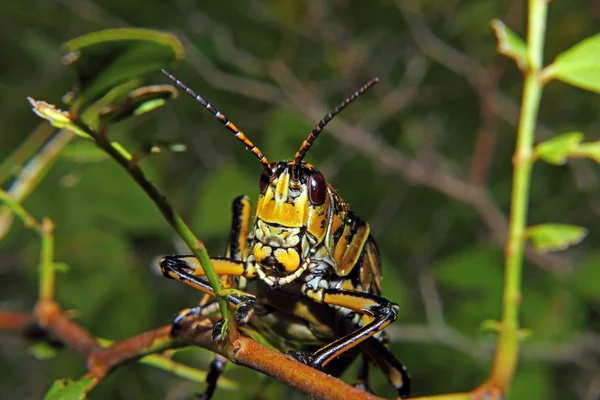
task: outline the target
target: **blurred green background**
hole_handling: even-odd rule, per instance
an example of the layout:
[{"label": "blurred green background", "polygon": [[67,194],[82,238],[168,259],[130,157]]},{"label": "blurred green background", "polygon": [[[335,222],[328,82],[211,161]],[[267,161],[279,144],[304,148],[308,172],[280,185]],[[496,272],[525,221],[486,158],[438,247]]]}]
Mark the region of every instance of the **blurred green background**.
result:
[{"label": "blurred green background", "polygon": [[[402,306],[398,321],[389,328],[393,351],[407,366],[413,377],[414,395],[470,390],[487,376],[495,337],[480,331],[483,320],[499,318],[503,270],[503,239],[510,196],[511,164],[522,78],[513,62],[496,54],[496,42],[488,21],[498,17],[523,37],[526,20],[525,1],[429,0],[304,2],[300,1],[156,1],[30,0],[0,4],[0,160],[5,159],[40,122],[24,98],[30,96],[57,104],[74,83],[73,73],[61,63],[60,45],[67,40],[95,30],[117,27],[146,27],[175,33],[184,42],[187,58],[173,73],[221,110],[259,146],[271,161],[291,158],[314,124],[329,110],[374,75],[382,82],[330,124],[308,155],[358,215],[369,221],[383,256],[384,295]],[[77,310],[78,321],[95,336],[118,340],[170,322],[177,311],[196,302],[202,295],[157,273],[156,260],[161,255],[186,252],[152,204],[126,174],[110,160],[81,157],[83,140],[74,141],[23,205],[38,218],[48,216],[56,223],[56,258],[71,267],[57,278],[57,297],[65,309]],[[560,254],[537,255],[529,251],[525,268],[522,324],[534,333],[524,344],[522,361],[509,399],[600,399],[600,288],[599,169],[589,160],[573,160],[564,168],[537,163],[533,172],[530,223],[557,222],[584,225],[591,233],[580,246]],[[148,115],[119,124],[109,131],[110,137],[126,143],[162,140],[186,143],[186,153],[162,153],[141,162],[144,169],[215,255],[223,252],[228,231],[230,202],[239,194],[257,195],[260,164],[221,126],[187,95]],[[68,349],[45,361],[35,360],[24,339],[0,332],[0,399],[39,399],[55,378],[82,376],[85,371],[82,360]],[[36,299],[38,239],[17,222],[0,244],[0,310],[28,312]],[[563,132],[581,129],[589,142],[600,138],[600,102],[597,95],[553,82],[545,89],[540,112],[538,140]],[[119,369],[92,392],[90,399],[184,399],[203,387],[147,366],[132,364]],[[600,6],[594,1],[551,1],[545,61],[600,30]],[[230,365],[225,375],[241,383],[236,398],[304,398],[301,394],[252,371]],[[205,369],[212,356],[206,350],[192,350],[177,358]],[[395,395],[380,373],[374,371],[371,384],[376,393],[390,397]],[[218,391],[215,398],[232,397],[232,392]],[[167,84],[158,73],[153,83]]]}]

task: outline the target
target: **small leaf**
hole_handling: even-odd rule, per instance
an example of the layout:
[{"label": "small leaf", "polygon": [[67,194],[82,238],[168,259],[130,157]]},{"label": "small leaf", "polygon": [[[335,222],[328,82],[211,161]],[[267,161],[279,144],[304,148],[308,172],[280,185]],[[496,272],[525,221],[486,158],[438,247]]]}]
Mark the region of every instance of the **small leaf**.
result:
[{"label": "small leaf", "polygon": [[572,85],[580,88],[600,93],[600,34],[597,34],[578,43],[568,50],[557,56],[553,64],[546,68],[543,73],[546,77],[555,78]]},{"label": "small leaf", "polygon": [[85,109],[81,114],[81,120],[87,125],[94,129],[98,129],[101,123],[99,114],[105,109],[109,109],[116,104],[120,104],[126,99],[130,92],[139,87],[142,83],[142,79],[135,79],[116,86],[109,90],[99,99],[85,108]]},{"label": "small leaf", "polygon": [[500,321],[489,319],[487,319],[482,322],[480,326],[480,330],[484,333],[499,333],[502,329],[502,324]]},{"label": "small leaf", "polygon": [[42,118],[50,122],[51,125],[60,129],[67,129],[77,134],[78,135],[89,139],[91,137],[72,122],[70,113],[59,109],[55,106],[44,101],[38,101],[28,96],[28,100],[33,107],[32,111]]},{"label": "small leaf", "polygon": [[130,92],[125,99],[120,102],[107,107],[102,108],[99,113],[99,117],[102,125],[118,122],[133,116],[137,116],[151,111],[165,104],[166,101],[178,97],[178,92],[172,85],[154,85],[152,86],[140,87]]},{"label": "small leaf", "polygon": [[70,381],[62,379],[56,380],[45,395],[44,400],[82,400],[86,398],[86,390],[95,378],[85,378],[77,381]]},{"label": "small leaf", "polygon": [[30,347],[29,350],[34,357],[39,360],[46,360],[54,358],[57,354],[57,350],[49,344],[45,342],[37,342]]},{"label": "small leaf", "polygon": [[70,266],[68,263],[64,262],[55,262],[54,264],[54,268],[56,272],[61,273],[65,273],[69,272],[70,268]]},{"label": "small leaf", "polygon": [[570,153],[576,150],[584,137],[583,133],[579,132],[570,132],[562,134],[540,143],[535,147],[534,154],[537,157],[551,164],[560,165],[565,164]]},{"label": "small leaf", "polygon": [[63,45],[63,49],[66,53],[64,63],[74,68],[78,79],[78,90],[71,99],[71,110],[76,114],[98,100],[114,87],[135,79],[144,79],[157,73],[164,68],[168,68],[172,63],[182,60],[184,56],[184,50],[182,45],[175,35],[168,33],[146,29],[128,28],[111,29],[90,33],[69,41]]},{"label": "small leaf", "polygon": [[494,31],[498,41],[498,52],[506,56],[514,59],[519,69],[523,70],[527,69],[528,65],[526,50],[526,45],[522,39],[508,28],[502,21],[496,19],[491,21],[491,26]]},{"label": "small leaf", "polygon": [[588,232],[585,228],[574,225],[564,224],[542,224],[530,227],[526,230],[526,236],[530,238],[535,248],[539,252],[545,252],[563,250],[570,246],[578,244],[584,239]]}]

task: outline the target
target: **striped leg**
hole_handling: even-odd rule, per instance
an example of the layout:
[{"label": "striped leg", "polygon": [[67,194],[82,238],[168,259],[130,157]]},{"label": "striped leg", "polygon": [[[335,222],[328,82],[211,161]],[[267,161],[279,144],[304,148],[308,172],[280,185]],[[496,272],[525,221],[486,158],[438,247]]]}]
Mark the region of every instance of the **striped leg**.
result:
[{"label": "striped leg", "polygon": [[320,369],[332,360],[355,346],[359,345],[384,372],[390,381],[397,389],[401,397],[407,397],[409,393],[410,383],[409,377],[402,365],[384,345],[372,336],[384,329],[387,325],[395,320],[398,310],[397,305],[381,297],[367,293],[336,289],[320,289],[315,291],[307,287],[304,292],[307,296],[317,302],[350,309],[363,315],[363,325],[351,333],[321,348],[311,355],[296,351],[288,353],[293,357],[307,364]]},{"label": "striped leg", "polygon": [[369,357],[385,375],[392,386],[396,388],[399,398],[403,399],[410,396],[411,384],[411,378],[403,364],[401,363],[381,340],[374,337],[372,337],[361,343],[360,347],[363,352],[369,356]]},{"label": "striped leg", "polygon": [[[233,201],[232,208],[232,224],[226,252],[227,257],[237,261],[242,261],[247,239],[249,226],[251,205],[247,196],[240,196]],[[200,397],[203,400],[210,400],[213,396],[217,386],[218,379],[223,373],[227,363],[227,359],[217,354],[216,354],[210,366],[206,379],[207,386],[204,392]],[[226,287],[232,287],[234,283],[232,275],[222,278],[222,284]],[[238,306],[238,314],[236,317],[241,314],[247,306],[243,303]],[[247,314],[242,321],[237,322],[247,322]]]},{"label": "striped leg", "polygon": [[322,289],[314,290],[310,288],[304,288],[304,294],[316,302],[333,306],[343,307],[359,313],[363,315],[363,325],[351,333],[329,344],[318,350],[311,356],[307,358],[310,364],[317,368],[321,368],[333,359],[384,329],[387,325],[395,320],[398,312],[398,306],[384,298],[367,293],[348,290],[334,289]]}]

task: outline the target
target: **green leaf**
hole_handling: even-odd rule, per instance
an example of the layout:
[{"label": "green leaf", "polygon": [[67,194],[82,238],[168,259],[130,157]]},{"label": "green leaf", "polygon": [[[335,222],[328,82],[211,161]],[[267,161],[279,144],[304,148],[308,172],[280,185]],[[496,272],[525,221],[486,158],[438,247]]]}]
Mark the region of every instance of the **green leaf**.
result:
[{"label": "green leaf", "polygon": [[491,20],[491,26],[494,31],[498,41],[498,52],[510,58],[514,59],[519,69],[526,70],[528,66],[526,51],[526,44],[520,37],[513,32],[501,21],[497,19]]},{"label": "green leaf", "polygon": [[71,105],[74,112],[78,112],[88,105],[93,103],[113,88],[131,80],[143,78],[154,75],[164,68],[168,68],[171,64],[184,58],[184,50],[182,44],[173,34],[145,29],[123,28],[125,29],[111,29],[91,33],[69,41],[63,45],[63,49],[66,53],[64,60],[65,64],[73,67],[78,77],[79,88]]},{"label": "green leaf", "polygon": [[57,350],[49,344],[45,342],[40,341],[32,345],[29,350],[34,357],[39,360],[46,360],[54,358],[57,354]]},{"label": "green leaf", "polygon": [[557,56],[553,64],[546,68],[543,73],[546,77],[555,78],[572,85],[580,88],[600,93],[600,34],[597,34],[578,43],[568,50]]},{"label": "green leaf", "polygon": [[111,123],[119,122],[132,116],[138,116],[151,111],[165,104],[167,100],[173,99],[178,96],[178,92],[172,85],[154,85],[152,86],[140,87],[128,93],[127,97],[119,103],[102,108],[99,113],[101,124],[105,125]]},{"label": "green leaf", "polygon": [[50,122],[51,125],[60,129],[67,129],[82,137],[91,139],[89,135],[72,122],[71,113],[59,109],[54,105],[47,103],[44,101],[38,101],[28,96],[28,100],[33,107],[32,111],[42,118]]},{"label": "green leaf", "polygon": [[77,381],[71,381],[63,379],[56,380],[45,395],[44,400],[81,400],[86,398],[86,389],[92,382],[94,378],[85,378]]},{"label": "green leaf", "polygon": [[539,252],[546,252],[562,250],[579,243],[584,239],[588,232],[585,228],[574,225],[564,224],[541,224],[535,226],[529,227],[526,232],[526,236],[530,238],[535,248]]},{"label": "green leaf", "polygon": [[54,264],[54,268],[57,273],[68,273],[70,269],[70,265],[68,263],[62,262],[55,262]]},{"label": "green leaf", "polygon": [[551,164],[560,165],[565,164],[570,153],[575,152],[585,136],[580,132],[570,132],[568,133],[564,133],[540,143],[535,147],[534,152],[535,157],[539,158]]},{"label": "green leaf", "polygon": [[125,100],[130,92],[138,88],[142,83],[142,79],[135,79],[116,86],[111,89],[99,99],[85,109],[81,114],[81,120],[87,125],[97,130],[100,125],[100,119],[99,115],[103,110],[113,108],[115,104],[119,104]]}]

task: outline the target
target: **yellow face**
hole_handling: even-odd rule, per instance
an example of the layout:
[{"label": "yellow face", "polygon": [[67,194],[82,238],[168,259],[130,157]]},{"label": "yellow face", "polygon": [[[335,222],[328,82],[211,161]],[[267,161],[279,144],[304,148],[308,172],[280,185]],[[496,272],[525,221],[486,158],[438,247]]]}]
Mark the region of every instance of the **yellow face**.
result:
[{"label": "yellow face", "polygon": [[257,203],[254,224],[254,239],[248,260],[254,263],[259,277],[270,285],[282,285],[291,282],[301,275],[308,267],[313,249],[324,240],[327,229],[327,220],[330,198],[328,187],[323,176],[314,166],[304,163],[300,164],[294,173],[294,161],[271,163],[263,172],[260,182],[260,193]]}]

